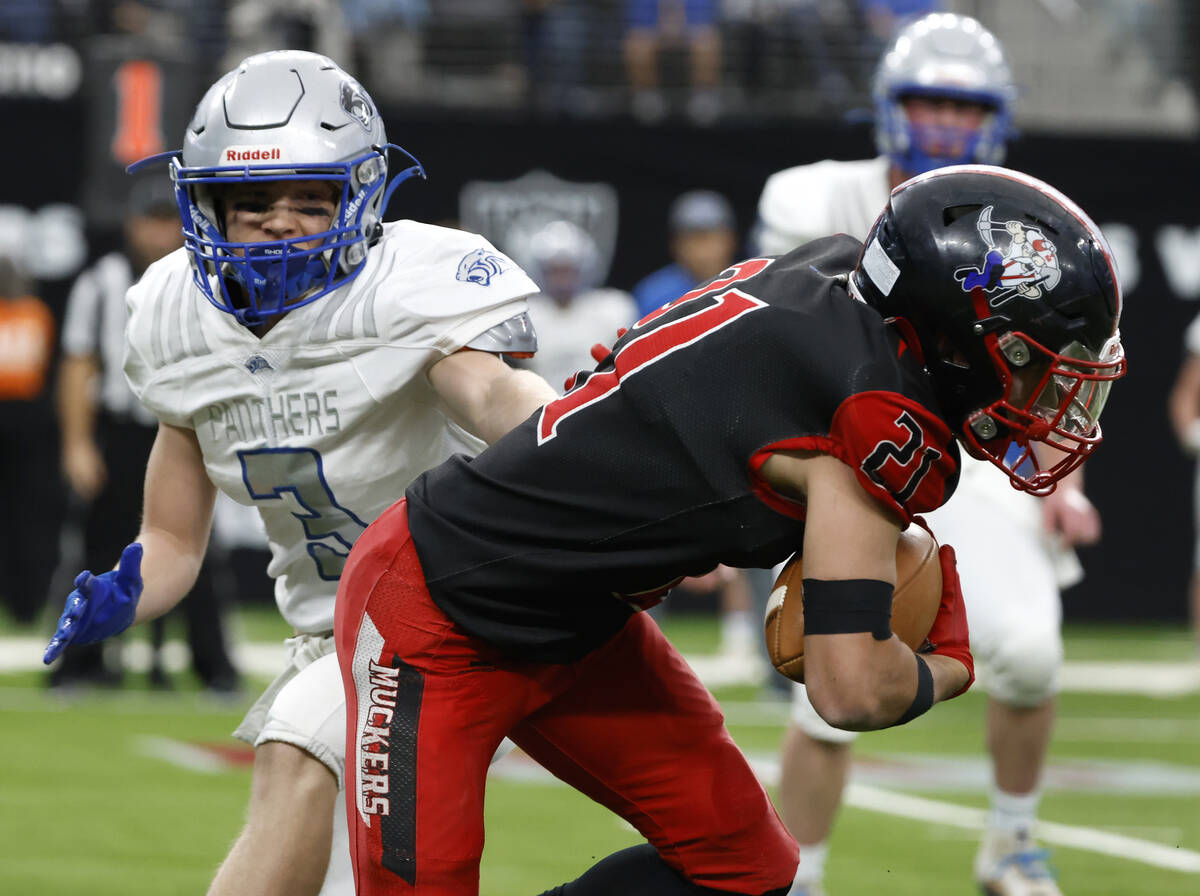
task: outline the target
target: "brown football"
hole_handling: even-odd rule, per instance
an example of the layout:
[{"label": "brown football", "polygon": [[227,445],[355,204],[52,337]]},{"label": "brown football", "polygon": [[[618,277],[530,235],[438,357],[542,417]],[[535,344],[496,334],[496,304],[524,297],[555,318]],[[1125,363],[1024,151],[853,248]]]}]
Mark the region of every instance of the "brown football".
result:
[{"label": "brown football", "polygon": [[[897,579],[893,597],[891,624],[892,631],[914,651],[923,644],[936,616],[941,599],[942,579],[936,540],[925,530],[914,523],[901,533],[896,552]],[[801,557],[797,555],[784,568],[775,583],[767,605],[765,630],[768,652],[774,666],[780,673],[797,682],[804,682],[803,657],[804,622]]]}]

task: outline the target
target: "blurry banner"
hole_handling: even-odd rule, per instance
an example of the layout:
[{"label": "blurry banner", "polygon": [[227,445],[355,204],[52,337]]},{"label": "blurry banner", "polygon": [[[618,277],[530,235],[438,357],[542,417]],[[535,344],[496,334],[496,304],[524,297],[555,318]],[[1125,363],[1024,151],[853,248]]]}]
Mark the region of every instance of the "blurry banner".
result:
[{"label": "blurry banner", "polygon": [[544,170],[533,170],[516,179],[502,182],[471,181],[464,185],[459,196],[459,218],[462,229],[481,234],[521,266],[528,267],[528,245],[531,238],[549,223],[556,220],[566,220],[580,227],[594,239],[599,253],[599,282],[607,282],[616,246],[618,215],[617,190],[607,182],[581,183],[566,181]]},{"label": "blurry banner", "polygon": [[[85,90],[88,94],[88,118],[86,124],[86,157],[87,173],[83,203],[89,226],[105,229],[119,227],[124,217],[124,206],[131,180],[124,171],[129,164],[151,155],[180,147],[193,109],[200,96],[195,66],[186,57],[150,52],[129,40],[111,36],[92,39],[86,46],[84,54],[87,76]],[[164,165],[161,176],[168,176]]]}]

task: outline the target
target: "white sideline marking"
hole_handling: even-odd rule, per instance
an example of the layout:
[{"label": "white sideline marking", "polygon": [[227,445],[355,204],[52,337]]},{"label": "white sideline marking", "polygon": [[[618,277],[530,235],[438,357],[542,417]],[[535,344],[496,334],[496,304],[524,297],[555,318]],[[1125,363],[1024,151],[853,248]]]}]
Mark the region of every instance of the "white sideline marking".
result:
[{"label": "white sideline marking", "polygon": [[[1073,848],[1187,873],[1200,873],[1200,852],[1091,828],[1040,821],[1036,834],[1045,843]],[[986,825],[987,811],[902,793],[851,781],[846,790],[845,803],[861,809],[975,831],[982,831]],[[524,755],[517,753],[500,760],[492,766],[490,774],[506,780],[557,786],[566,786]],[[752,767],[766,786],[778,785],[779,767],[777,757],[761,755],[749,755]]]},{"label": "white sideline marking", "polygon": [[[1039,821],[1036,834],[1044,842],[1136,861],[1168,869],[1190,873],[1200,873],[1200,853],[1181,847],[1173,847],[1127,836],[1085,827]],[[852,782],[847,789],[845,801],[848,805],[892,815],[981,831],[986,823],[986,811],[898,793]]]},{"label": "white sideline marking", "polygon": [[[1200,692],[1200,662],[1113,661],[1095,662],[1067,661],[1060,673],[1061,690],[1076,692],[1137,694],[1152,696],[1179,696]],[[245,674],[274,678],[285,665],[285,649],[282,642],[267,643],[236,641],[232,647],[235,664]],[[756,672],[726,656],[688,654],[685,658],[709,688],[757,682]],[[41,659],[48,639],[30,636],[0,637],[0,673],[42,668]],[[130,639],[122,648],[122,662],[130,671],[143,672],[149,667],[149,646],[145,641]],[[171,639],[164,646],[164,665],[168,672],[182,672],[188,667],[189,655],[182,641]]]},{"label": "white sideline marking", "polygon": [[[1200,873],[1200,852],[1091,828],[1039,820],[1036,836],[1045,843],[1073,848],[1187,873]],[[845,803],[853,807],[915,820],[978,831],[986,827],[987,811],[901,793],[851,781],[846,790]],[[158,737],[145,737],[138,740],[139,752],[192,771],[211,774],[226,770],[230,764],[208,751],[173,739]],[[509,780],[564,785],[525,756],[506,756],[494,763],[492,773]],[[760,758],[751,761],[754,769],[768,786],[778,784],[778,761]]]},{"label": "white sideline marking", "polygon": [[154,736],[147,736],[136,739],[137,751],[145,756],[161,759],[173,765],[190,771],[207,774],[221,773],[229,769],[230,764],[210,751],[174,739]]},{"label": "white sideline marking", "polygon": [[1060,675],[1060,689],[1077,692],[1106,693],[1136,693],[1152,696],[1180,696],[1200,691],[1200,662],[1194,660],[1182,662],[1111,661],[1095,662],[1065,662]]},{"label": "white sideline marking", "polygon": [[[1059,793],[1119,794],[1143,797],[1156,796],[1190,799],[1200,796],[1200,768],[1170,763],[1134,760],[1063,759],[1049,762],[1044,770],[1045,789]],[[856,756],[850,770],[850,782],[883,789],[897,789],[905,793],[936,791],[944,795],[951,792],[987,793],[991,787],[993,771],[990,759],[984,755],[956,756],[898,753]],[[773,783],[779,780],[780,757],[767,754],[750,754],[750,761],[760,780]]]},{"label": "white sideline marking", "polygon": [[[242,673],[273,679],[285,667],[286,651],[282,641],[271,643],[240,641],[233,644],[231,648],[234,663]],[[48,637],[17,636],[13,637],[0,637],[0,673],[43,669],[42,658]],[[128,671],[145,672],[150,666],[150,647],[144,640],[130,640],[121,647],[122,664]],[[163,665],[168,672],[177,673],[185,671],[191,663],[187,647],[180,639],[170,639],[163,646]]]}]

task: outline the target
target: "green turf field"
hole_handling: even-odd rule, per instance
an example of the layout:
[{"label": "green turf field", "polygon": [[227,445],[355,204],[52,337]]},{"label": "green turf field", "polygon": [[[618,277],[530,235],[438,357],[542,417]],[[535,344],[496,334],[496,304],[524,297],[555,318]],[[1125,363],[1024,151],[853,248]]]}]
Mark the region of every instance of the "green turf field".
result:
[{"label": "green turf field", "polygon": [[[251,697],[231,703],[214,702],[181,677],[173,694],[150,693],[133,674],[122,691],[61,698],[45,692],[40,672],[0,671],[0,894],[200,895],[240,825],[250,780],[248,766],[225,763],[204,746],[234,747],[229,735]],[[1053,858],[1066,896],[1135,896],[1200,892],[1200,690],[1160,697],[1069,691],[1062,696],[1050,771],[1061,785],[1046,792],[1041,815],[1054,829]],[[978,832],[971,825],[986,804],[982,758],[982,696],[972,693],[903,728],[866,735],[859,742],[855,785],[836,831],[827,879],[830,894],[972,894],[969,870]],[[578,874],[600,856],[638,839],[623,822],[552,780],[496,775],[489,786],[483,896],[530,896]],[[1193,655],[1183,628],[1068,627],[1068,661],[1128,660],[1186,663]],[[786,713],[782,705],[759,699],[759,689],[743,686],[718,691],[736,739],[770,776]],[[712,652],[716,627],[703,617],[681,616],[665,626],[685,653]],[[281,623],[261,614],[248,614],[238,628],[246,638],[273,638]]]}]

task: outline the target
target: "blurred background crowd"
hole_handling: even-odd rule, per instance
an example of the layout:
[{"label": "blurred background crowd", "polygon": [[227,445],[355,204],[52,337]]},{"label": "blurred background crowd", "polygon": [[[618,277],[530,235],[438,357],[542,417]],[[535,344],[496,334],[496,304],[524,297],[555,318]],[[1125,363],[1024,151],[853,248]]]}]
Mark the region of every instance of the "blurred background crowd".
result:
[{"label": "blurred background crowd", "polygon": [[0,11],[0,87],[12,89],[28,78],[70,80],[73,63],[133,54],[184,67],[185,79],[204,85],[251,53],[283,46],[321,51],[358,75],[380,104],[505,113],[524,108],[538,115],[595,118],[631,115],[646,123],[681,114],[698,123],[847,114],[866,109],[870,77],[881,50],[902,19],[939,9],[976,16],[1000,38],[1026,89],[1021,116],[1026,127],[1095,128],[1185,134],[1196,127],[1195,89],[1200,81],[1200,63],[1191,49],[1200,30],[1200,10],[1183,0],[907,0],[114,0],[8,0]]},{"label": "blurred background crowd", "polygon": [[[283,47],[324,52],[360,79],[380,105],[392,139],[424,161],[431,180],[401,190],[389,213],[481,232],[530,271],[544,291],[531,308],[544,348],[536,363],[556,388],[622,325],[752,252],[757,200],[768,175],[792,164],[871,155],[871,80],[879,55],[901,21],[934,10],[973,14],[1005,45],[1019,94],[1009,162],[1060,186],[1092,212],[1114,242],[1131,304],[1124,327],[1133,371],[1106,421],[1110,444],[1094,463],[1090,491],[1106,518],[1105,540],[1083,554],[1092,585],[1086,600],[1067,600],[1067,617],[1184,620],[1192,566],[1191,444],[1185,434],[1200,410],[1200,395],[1177,393],[1173,434],[1165,406],[1177,374],[1191,355],[1182,335],[1200,300],[1200,184],[1194,176],[1200,83],[1200,5],[1177,0],[459,0],[6,0],[0,7],[0,162],[9,174],[0,186],[0,475],[5,479],[0,591],[12,623],[33,626],[70,591],[65,572],[119,553],[101,534],[136,530],[127,520],[89,520],[87,508],[115,481],[128,493],[132,474],[115,471],[101,444],[119,434],[145,446],[145,424],[119,389],[121,295],[150,260],[178,245],[178,218],[162,170],[158,192],[123,173],[128,163],[176,147],[201,90],[248,54]],[[217,593],[227,600],[271,601],[261,544],[252,521],[221,513]],[[746,581],[721,574],[694,589],[727,611],[726,642],[745,654],[759,649],[758,620]],[[218,616],[187,620],[201,678],[217,691],[237,687]]]}]

